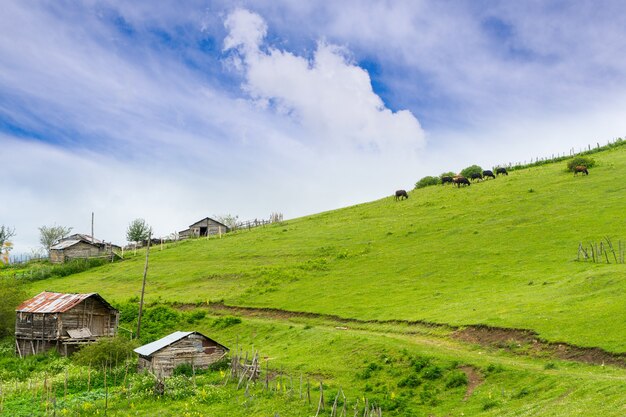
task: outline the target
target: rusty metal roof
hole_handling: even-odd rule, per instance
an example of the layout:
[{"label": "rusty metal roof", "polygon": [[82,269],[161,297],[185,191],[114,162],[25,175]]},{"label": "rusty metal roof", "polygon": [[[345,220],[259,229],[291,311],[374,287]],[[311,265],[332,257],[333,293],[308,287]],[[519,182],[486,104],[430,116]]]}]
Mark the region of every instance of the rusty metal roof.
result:
[{"label": "rusty metal roof", "polygon": [[66,312],[90,297],[94,297],[98,299],[109,308],[115,310],[112,306],[97,293],[75,294],[59,293],[45,291],[30,299],[25,301],[16,308],[16,312],[41,313],[53,313]]}]

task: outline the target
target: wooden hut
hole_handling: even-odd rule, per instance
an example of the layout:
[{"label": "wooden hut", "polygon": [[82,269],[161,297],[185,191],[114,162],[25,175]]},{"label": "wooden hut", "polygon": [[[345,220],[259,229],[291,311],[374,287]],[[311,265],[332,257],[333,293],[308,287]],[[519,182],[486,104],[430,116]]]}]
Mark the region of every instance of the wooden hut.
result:
[{"label": "wooden hut", "polygon": [[204,237],[212,235],[216,235],[226,233],[230,230],[227,226],[213,219],[207,217],[201,220],[200,220],[189,226],[189,228],[185,230],[179,232],[179,237],[182,239],[193,237]]},{"label": "wooden hut", "polygon": [[198,332],[192,331],[185,332],[177,331],[167,336],[133,350],[139,354],[138,367],[139,371],[145,370],[149,371],[160,378],[172,375],[175,368],[182,364],[189,364],[198,369],[206,369],[209,365],[222,359],[230,349]]},{"label": "wooden hut", "polygon": [[54,245],[50,247],[50,263],[63,263],[68,260],[74,259],[100,257],[115,257],[114,250],[121,250],[121,247],[96,239],[91,236],[82,234],[75,234],[60,240]]},{"label": "wooden hut", "polygon": [[16,350],[20,357],[43,352],[53,348],[57,349],[62,355],[68,355],[75,351],[79,345],[93,342],[102,337],[115,336],[117,329],[119,317],[119,312],[97,293],[81,294],[68,294],[44,291],[33,298],[25,301],[16,309],[16,323],[15,328]]}]

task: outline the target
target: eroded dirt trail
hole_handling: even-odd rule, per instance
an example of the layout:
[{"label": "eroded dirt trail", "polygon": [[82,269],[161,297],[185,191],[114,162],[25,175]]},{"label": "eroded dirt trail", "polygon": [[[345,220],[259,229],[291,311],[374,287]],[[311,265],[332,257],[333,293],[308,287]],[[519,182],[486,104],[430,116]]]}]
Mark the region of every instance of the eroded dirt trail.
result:
[{"label": "eroded dirt trail", "polygon": [[[272,308],[262,308],[231,306],[220,303],[213,303],[204,306],[214,311],[236,315],[278,320],[307,319],[322,320],[326,325],[341,329],[347,329],[362,326],[367,326],[367,331],[384,334],[400,334],[405,335],[428,334],[430,328],[439,330],[444,338],[470,344],[507,351],[517,355],[543,358],[547,360],[551,358],[601,366],[608,365],[622,368],[626,368],[626,354],[616,354],[597,348],[584,348],[565,343],[556,343],[543,340],[534,332],[529,330],[500,328],[481,325],[460,327],[417,321],[391,320],[362,320],[347,318],[331,315],[290,311]],[[180,307],[187,308],[198,307],[194,305]],[[388,326],[395,326],[391,330]]]}]

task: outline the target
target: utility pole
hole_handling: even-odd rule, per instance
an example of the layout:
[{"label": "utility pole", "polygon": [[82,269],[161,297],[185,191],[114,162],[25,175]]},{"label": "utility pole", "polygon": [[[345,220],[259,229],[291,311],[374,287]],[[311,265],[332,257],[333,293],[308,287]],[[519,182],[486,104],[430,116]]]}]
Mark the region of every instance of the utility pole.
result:
[{"label": "utility pole", "polygon": [[148,267],[149,253],[151,241],[151,230],[148,236],[148,244],[146,250],[146,254],[145,265],[144,269],[142,286],[141,293],[139,309],[138,317],[137,332],[137,339],[139,339],[140,335],[141,323],[143,306],[146,281]]}]

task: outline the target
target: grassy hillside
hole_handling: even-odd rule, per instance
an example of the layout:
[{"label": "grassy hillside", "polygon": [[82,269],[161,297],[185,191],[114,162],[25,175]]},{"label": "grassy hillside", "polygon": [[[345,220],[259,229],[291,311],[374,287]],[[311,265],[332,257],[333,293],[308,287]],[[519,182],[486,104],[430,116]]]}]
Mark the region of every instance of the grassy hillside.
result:
[{"label": "grassy hillside", "polygon": [[[565,172],[565,162],[518,170],[507,176],[462,188],[435,186],[413,191],[407,201],[396,202],[392,197],[223,237],[182,242],[151,251],[146,300],[154,306],[146,312],[142,334],[151,340],[175,330],[198,330],[233,348],[261,351],[277,391],[267,391],[258,383],[247,394],[233,385],[225,385],[219,371],[200,376],[197,380],[173,379],[171,390],[160,398],[153,395],[150,381],[139,375],[117,378],[107,392],[100,384],[85,393],[87,369],[56,359],[20,363],[11,357],[11,340],[0,346],[0,409],[15,415],[49,415],[50,401],[35,409],[30,399],[44,396],[44,389],[36,384],[48,379],[56,391],[61,415],[95,415],[107,402],[110,415],[181,415],[257,415],[312,416],[316,414],[319,382],[325,382],[327,415],[339,387],[345,392],[350,408],[366,398],[382,406],[386,416],[469,415],[502,416],[622,416],[626,410],[626,360],[594,350],[569,352],[562,346],[542,343],[529,333],[470,327],[477,324],[535,331],[545,340],[626,353],[626,332],[622,324],[625,315],[626,264],[600,264],[576,261],[578,242],[598,242],[606,236],[626,244],[625,207],[626,146],[592,155],[598,163],[586,177]],[[138,297],[144,265],[144,254],[64,277],[34,281],[27,291],[98,292],[121,308],[124,328],[134,329]],[[313,383],[313,405],[300,399],[297,390],[299,375]],[[172,310],[164,304],[169,302],[185,311]],[[75,381],[65,388],[64,375]]]},{"label": "grassy hillside", "polygon": [[[589,176],[575,176],[565,171],[565,162],[516,171],[507,176],[459,189],[451,186],[434,186],[410,192],[410,199],[398,203],[390,197],[369,203],[289,221],[280,225],[232,234],[222,239],[186,241],[162,251],[154,247],[150,260],[148,301],[162,300],[191,303],[221,300],[228,304],[332,314],[350,318],[389,320],[417,320],[458,325],[481,324],[535,330],[545,339],[603,348],[615,352],[626,352],[626,330],[620,323],[626,312],[622,294],[626,292],[626,266],[576,262],[578,242],[598,242],[606,236],[626,242],[625,204],[626,199],[626,146],[593,155],[597,162]],[[68,277],[37,282],[32,287],[32,294],[44,289],[62,291],[96,291],[115,301],[138,295],[144,260],[140,257]]]}]

